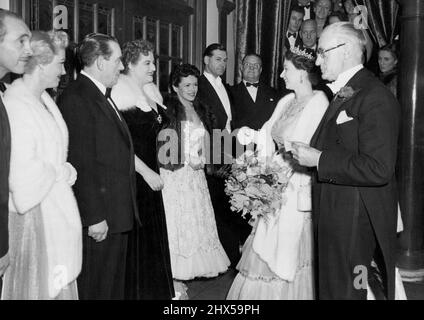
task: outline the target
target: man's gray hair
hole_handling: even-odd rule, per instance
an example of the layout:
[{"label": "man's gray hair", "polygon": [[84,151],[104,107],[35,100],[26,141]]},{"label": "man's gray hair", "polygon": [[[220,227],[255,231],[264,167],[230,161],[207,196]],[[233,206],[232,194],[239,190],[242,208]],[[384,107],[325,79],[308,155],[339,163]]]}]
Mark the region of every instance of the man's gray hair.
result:
[{"label": "man's gray hair", "polygon": [[358,52],[362,55],[366,52],[366,39],[364,35],[362,30],[355,28],[354,24],[347,22],[337,22],[326,27],[323,32],[321,36],[328,34],[330,38],[337,38],[341,41],[345,41],[350,43],[358,48]]}]

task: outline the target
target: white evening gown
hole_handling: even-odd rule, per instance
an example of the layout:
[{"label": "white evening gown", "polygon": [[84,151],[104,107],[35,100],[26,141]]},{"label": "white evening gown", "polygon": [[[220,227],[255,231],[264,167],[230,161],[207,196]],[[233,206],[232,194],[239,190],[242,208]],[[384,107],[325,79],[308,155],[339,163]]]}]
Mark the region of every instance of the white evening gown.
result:
[{"label": "white evening gown", "polygon": [[[257,224],[244,245],[242,257],[237,266],[239,272],[234,281],[227,296],[227,300],[303,300],[314,299],[313,254],[313,233],[311,215],[311,203],[310,190],[311,176],[305,169],[281,158],[285,166],[291,166],[295,171],[285,192],[286,202],[282,207],[276,217],[266,222],[262,218],[258,219]],[[328,100],[322,92],[317,91],[300,112],[293,114],[290,109],[294,99],[294,94],[289,94],[280,100],[272,117],[264,125],[259,134],[264,136],[262,142],[257,145],[260,150],[268,149],[264,155],[271,156],[274,151],[274,141],[280,146],[286,145],[288,141],[298,141],[309,143],[328,105]]]},{"label": "white evening gown", "polygon": [[[160,174],[164,182],[162,193],[166,217],[173,279],[188,280],[200,277],[215,277],[221,273],[227,271],[230,262],[219,240],[217,230],[214,213],[204,171],[203,169],[194,170],[190,165],[186,164],[181,168],[174,171],[160,169]],[[187,121],[183,122],[184,126],[183,132],[185,159],[189,157],[193,161],[203,161],[199,153],[203,146],[204,136],[206,132],[199,119],[199,124]]]}]

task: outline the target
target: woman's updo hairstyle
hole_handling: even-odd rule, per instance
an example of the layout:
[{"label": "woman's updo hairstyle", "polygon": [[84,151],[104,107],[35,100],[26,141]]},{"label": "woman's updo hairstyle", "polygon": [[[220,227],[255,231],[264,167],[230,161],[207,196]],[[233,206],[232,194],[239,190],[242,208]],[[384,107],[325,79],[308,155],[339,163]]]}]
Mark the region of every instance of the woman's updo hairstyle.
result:
[{"label": "woman's updo hairstyle", "polygon": [[311,58],[298,54],[295,53],[289,50],[288,50],[285,55],[285,59],[292,62],[296,69],[300,70],[304,70],[308,73],[312,73],[315,66],[315,58]]},{"label": "woman's updo hairstyle", "polygon": [[46,65],[52,62],[54,58],[54,56],[58,54],[60,50],[65,50],[69,43],[69,39],[67,33],[63,31],[33,31],[31,36],[30,45],[33,52],[28,61],[25,67],[25,73],[30,74],[34,71],[37,65]]}]

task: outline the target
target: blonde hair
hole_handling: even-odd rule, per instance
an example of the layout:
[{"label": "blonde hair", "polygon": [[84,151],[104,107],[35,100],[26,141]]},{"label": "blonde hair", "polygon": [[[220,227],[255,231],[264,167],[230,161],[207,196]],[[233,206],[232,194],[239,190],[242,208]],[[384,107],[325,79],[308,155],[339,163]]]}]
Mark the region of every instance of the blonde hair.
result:
[{"label": "blonde hair", "polygon": [[31,38],[30,43],[31,48],[33,52],[32,56],[29,59],[25,67],[25,73],[29,74],[32,73],[37,65],[44,65],[48,64],[52,62],[55,55],[57,55],[60,50],[64,50],[69,44],[69,39],[67,34],[63,31],[51,31],[47,32],[43,31],[34,31]]}]

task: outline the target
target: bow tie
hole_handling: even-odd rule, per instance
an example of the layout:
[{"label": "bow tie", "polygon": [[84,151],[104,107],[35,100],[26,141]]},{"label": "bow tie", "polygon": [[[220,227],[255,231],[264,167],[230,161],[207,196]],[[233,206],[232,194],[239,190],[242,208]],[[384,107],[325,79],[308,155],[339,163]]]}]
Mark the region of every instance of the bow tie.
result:
[{"label": "bow tie", "polygon": [[289,31],[287,37],[290,38],[291,37],[296,38],[296,33],[291,33]]},{"label": "bow tie", "polygon": [[105,93],[105,97],[107,98],[111,98],[111,94],[112,88],[107,88]]},{"label": "bow tie", "polygon": [[246,82],[246,87],[248,87],[252,86],[256,88],[260,87],[259,86],[259,83],[252,83]]},{"label": "bow tie", "polygon": [[310,9],[311,5],[312,4],[307,4],[309,5],[300,6],[303,8]]}]

